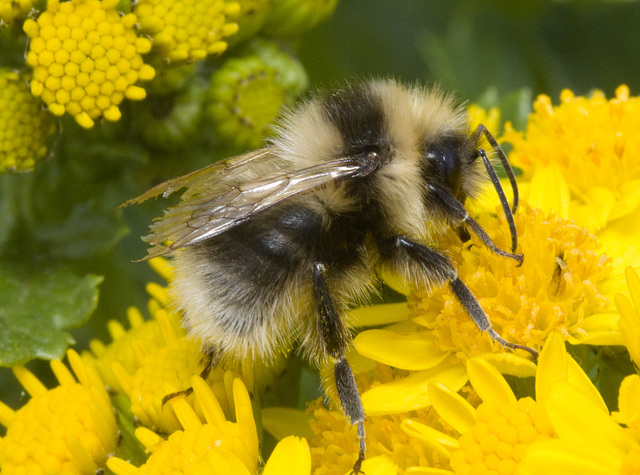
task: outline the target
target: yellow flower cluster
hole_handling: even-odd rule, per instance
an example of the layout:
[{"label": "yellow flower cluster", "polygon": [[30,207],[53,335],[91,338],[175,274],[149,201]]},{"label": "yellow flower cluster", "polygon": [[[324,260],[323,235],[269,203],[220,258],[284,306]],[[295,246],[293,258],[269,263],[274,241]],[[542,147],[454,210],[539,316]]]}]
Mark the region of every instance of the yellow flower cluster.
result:
[{"label": "yellow flower cluster", "polygon": [[[440,245],[450,253],[461,278],[478,298],[496,331],[509,341],[540,348],[551,333],[558,333],[573,344],[623,344],[616,324],[611,317],[613,295],[604,292],[612,261],[599,250],[595,237],[567,220],[523,204],[515,217],[519,238],[519,249],[526,257],[521,266],[509,259],[500,258],[480,243],[473,246],[463,246],[454,232]],[[535,366],[528,354],[506,351],[481,332],[450,291],[443,289],[411,290],[408,296],[408,315],[413,326],[405,324],[403,328],[364,330],[354,340],[355,348],[362,356],[409,371],[408,375],[393,382],[379,385],[364,392],[362,398],[366,414],[381,414],[413,410],[427,406],[431,403],[424,395],[424,385],[433,378],[444,382],[453,389],[460,389],[466,382],[464,363],[470,357],[482,355],[506,373],[521,376],[534,376]],[[509,231],[504,220],[482,214],[479,221],[499,246],[505,248],[510,240]]]},{"label": "yellow flower cluster", "polygon": [[[367,456],[362,467],[363,472],[369,474],[387,474],[392,467],[402,473],[410,467],[445,467],[448,462],[437,453],[424,445],[417,434],[426,425],[444,430],[438,415],[431,406],[410,413],[413,421],[407,423],[407,412],[381,415],[367,413],[366,429],[367,433]],[[311,453],[315,475],[342,475],[350,471],[357,456],[359,446],[355,430],[347,423],[341,411],[328,409],[322,399],[317,399],[308,405],[305,413],[309,418],[308,424],[312,432],[310,439]],[[366,392],[382,382],[387,383],[391,382],[398,376],[398,372],[385,365],[377,365],[371,374],[362,373],[357,375],[356,380],[361,391]],[[264,420],[264,413],[270,409],[264,409],[263,414],[263,423],[270,432],[275,425]],[[332,399],[337,409],[339,401]]]},{"label": "yellow flower cluster", "polygon": [[[44,474],[48,473],[93,474],[107,467],[118,475],[205,473],[215,475],[255,475],[261,462],[257,429],[252,400],[265,388],[274,384],[273,373],[254,371],[250,363],[243,364],[240,373],[217,364],[206,381],[196,374],[202,369],[202,359],[197,342],[186,339],[185,330],[180,327],[179,315],[165,310],[168,300],[167,289],[156,284],[149,284],[151,320],[145,321],[137,309],[130,309],[128,316],[131,327],[127,332],[120,323],[110,322],[109,329],[114,341],[108,345],[95,340],[91,342],[91,350],[81,357],[71,350],[67,353],[79,384],[62,363],[54,361],[51,366],[61,386],[48,390],[25,368],[15,368],[14,372],[33,400],[16,412],[0,402],[0,423],[7,427],[7,435],[0,440],[0,468],[3,474]],[[262,474],[310,475],[311,460],[307,441],[288,436],[278,444],[263,469]],[[137,466],[112,455],[126,444],[125,453],[140,451],[132,437],[123,437],[118,446],[118,433],[111,401],[105,389],[105,382],[111,389],[114,405],[121,417],[137,420],[136,438],[149,453],[146,462]],[[154,258],[152,265],[160,274],[169,279],[172,271],[166,261]],[[188,396],[177,392],[188,388],[193,390]],[[173,394],[163,405],[163,396]],[[247,387],[255,391],[251,396]],[[167,434],[165,439],[157,433]]]},{"label": "yellow flower cluster", "polygon": [[[96,368],[107,383],[117,391],[125,394],[131,401],[131,412],[145,427],[167,433],[180,429],[180,424],[174,413],[164,406],[162,400],[169,393],[188,388],[193,375],[201,372],[204,364],[198,341],[187,338],[185,329],[181,328],[179,315],[167,310],[168,300],[167,289],[157,284],[149,284],[146,289],[153,297],[148,304],[152,320],[144,321],[139,311],[131,307],[128,315],[131,328],[128,332],[118,322],[110,322],[109,329],[114,341],[106,346],[101,342],[94,340],[91,344],[92,354],[84,353],[85,363]],[[229,415],[232,407],[226,396],[225,370],[220,365],[211,372],[208,379],[218,400]],[[170,280],[172,270],[166,261],[158,259],[150,262],[158,273]],[[177,388],[170,391],[167,386]],[[251,379],[248,374],[245,379]]]},{"label": "yellow flower cluster", "polygon": [[[602,92],[597,91],[590,97],[575,96],[571,91],[565,90],[561,93],[559,105],[554,106],[548,96],[540,95],[534,103],[534,113],[530,115],[526,131],[518,132],[507,122],[502,140],[514,145],[509,160],[523,171],[522,181],[530,181],[532,189],[538,183],[537,192],[528,193],[525,188],[525,196],[531,204],[544,208],[555,197],[554,210],[562,216],[573,219],[593,232],[605,226],[607,222],[630,214],[640,206],[640,138],[637,133],[637,127],[640,122],[640,97],[630,95],[628,87],[623,85],[616,90],[616,97],[607,100]],[[556,181],[555,176],[561,182],[556,186],[549,186]]]},{"label": "yellow flower cluster", "polygon": [[0,25],[10,25],[16,17],[23,16],[31,11],[35,2],[32,0],[0,0]]},{"label": "yellow flower cluster", "polygon": [[107,456],[115,451],[118,439],[118,431],[113,409],[103,383],[95,371],[83,364],[81,358],[72,350],[68,350],[69,361],[79,381],[75,379],[66,366],[59,361],[52,361],[51,367],[61,385],[49,391],[32,373],[23,367],[14,368],[14,373],[31,397],[27,404],[15,412],[0,402],[0,423],[7,427],[7,434],[0,442],[0,466],[4,475],[58,473],[73,474],[94,473],[104,466]]},{"label": "yellow flower cluster", "polygon": [[239,3],[222,0],[140,0],[134,8],[134,12],[138,17],[141,29],[153,38],[154,51],[163,56],[166,61],[183,61],[188,60],[195,61],[220,54],[226,50],[227,44],[223,39],[232,35],[238,30],[237,24],[228,21],[229,17],[239,14],[240,8]]},{"label": "yellow flower cluster", "polygon": [[26,61],[33,69],[31,88],[33,95],[41,97],[53,114],[62,116],[66,111],[83,127],[92,128],[95,119],[102,117],[115,122],[121,115],[118,105],[125,99],[140,100],[146,97],[145,89],[134,85],[140,80],[151,80],[156,72],[151,66],[144,64],[141,54],[149,52],[152,43],[147,39],[137,37],[133,28],[137,20],[134,14],[121,15],[115,10],[118,0],[73,0],[61,3],[57,0],[49,0],[45,11],[36,20],[28,19],[24,24],[24,30],[31,39]]},{"label": "yellow flower cluster", "polygon": [[31,170],[37,162],[45,158],[47,154],[46,140],[55,130],[55,126],[50,116],[44,109],[41,102],[30,94],[25,77],[11,71],[0,70],[0,173],[8,171],[20,171]]},{"label": "yellow flower cluster", "polygon": [[[611,259],[602,253],[594,236],[569,221],[523,204],[515,217],[519,240],[518,252],[524,253],[525,261],[521,266],[509,259],[499,258],[479,242],[476,246],[460,248],[459,240],[452,235],[454,247],[444,246],[455,253],[454,260],[460,277],[478,297],[481,304],[497,330],[504,338],[537,348],[541,348],[549,333],[558,332],[573,343],[587,342],[592,335],[583,327],[585,319],[608,310],[612,302],[599,288],[611,269]],[[452,293],[432,289],[428,292],[420,291],[411,293],[408,298],[415,313],[414,323],[433,330],[442,351],[461,352],[466,355],[477,355],[492,351],[505,352],[501,347],[490,345],[490,339],[475,329],[475,325],[460,307]],[[500,248],[507,248],[510,237],[507,225],[502,216],[498,221],[487,215],[479,217],[479,223],[485,227]]]},{"label": "yellow flower cluster", "polygon": [[486,473],[493,471],[503,474],[514,473],[516,465],[523,460],[527,447],[535,441],[548,439],[553,434],[553,430],[539,405],[531,398],[524,398],[510,404],[492,401],[483,402],[477,409],[477,422],[470,430],[459,437],[460,449],[452,454],[450,464],[455,473],[463,475]]},{"label": "yellow flower cluster", "polygon": [[240,465],[251,473],[255,473],[259,462],[257,431],[249,394],[243,382],[239,378],[233,379],[230,397],[235,407],[235,423],[227,420],[219,403],[210,387],[200,378],[194,377],[192,381],[193,388],[206,422],[202,422],[192,406],[182,397],[173,398],[168,403],[167,411],[173,412],[180,422],[180,427],[172,432],[166,440],[144,427],[136,430],[136,436],[152,454],[145,464],[137,468],[121,459],[113,458],[108,461],[109,468],[117,474],[190,474],[197,467],[201,470],[209,465],[209,459],[212,451],[223,451],[227,456],[239,461]]}]

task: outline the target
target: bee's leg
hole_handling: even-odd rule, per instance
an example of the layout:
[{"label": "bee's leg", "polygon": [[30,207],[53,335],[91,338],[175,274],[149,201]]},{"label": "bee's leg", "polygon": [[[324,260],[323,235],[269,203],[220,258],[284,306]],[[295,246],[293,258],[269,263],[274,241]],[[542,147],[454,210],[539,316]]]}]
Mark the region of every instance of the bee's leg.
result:
[{"label": "bee's leg", "polygon": [[493,328],[488,317],[475,297],[468,288],[459,278],[455,269],[449,260],[439,252],[427,246],[412,241],[405,236],[400,235],[379,242],[379,248],[382,256],[396,266],[411,265],[411,261],[423,267],[433,284],[443,284],[447,282],[461,304],[481,331],[486,331],[493,340],[508,348],[525,350],[537,358],[537,351],[529,347],[509,342],[503,339]]},{"label": "bee's leg", "polygon": [[[204,353],[202,359],[204,366],[200,374],[200,377],[205,380],[209,375],[212,369],[216,366],[220,359],[220,356],[213,346]],[[193,393],[193,387],[190,387],[184,390],[171,393],[164,396],[162,400],[162,406],[164,406],[167,402],[175,397],[180,396],[188,396]]]},{"label": "bee's leg", "polygon": [[357,434],[359,442],[359,456],[353,467],[353,473],[361,473],[361,465],[365,458],[366,451],[364,421],[365,417],[361,400],[352,371],[346,359],[344,354],[348,339],[348,332],[336,307],[331,298],[325,279],[325,266],[321,263],[315,263],[313,269],[313,289],[316,306],[316,323],[321,345],[324,355],[329,357],[334,362],[334,375],[337,392],[344,414],[351,425],[357,425]]}]

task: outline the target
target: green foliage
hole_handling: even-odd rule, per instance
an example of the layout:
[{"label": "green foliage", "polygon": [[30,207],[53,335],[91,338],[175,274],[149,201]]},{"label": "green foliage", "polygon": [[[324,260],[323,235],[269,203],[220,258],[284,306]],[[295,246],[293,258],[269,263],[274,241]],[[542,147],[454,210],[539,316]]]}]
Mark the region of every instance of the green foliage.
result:
[{"label": "green foliage", "polygon": [[96,307],[98,300],[98,286],[102,280],[101,276],[89,275],[78,277],[64,269],[57,269],[33,271],[23,269],[2,267],[0,271],[0,331],[3,336],[0,342],[0,365],[11,366],[21,365],[36,357],[48,359],[62,359],[68,345],[75,343],[73,339],[65,330],[85,324]]}]

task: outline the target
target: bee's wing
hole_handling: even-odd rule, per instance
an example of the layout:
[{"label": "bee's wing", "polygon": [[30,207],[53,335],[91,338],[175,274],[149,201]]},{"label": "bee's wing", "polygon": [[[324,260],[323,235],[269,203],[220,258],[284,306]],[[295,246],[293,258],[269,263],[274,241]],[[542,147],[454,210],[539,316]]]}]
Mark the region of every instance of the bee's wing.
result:
[{"label": "bee's wing", "polygon": [[[213,195],[205,193],[191,193],[189,189],[183,194],[181,202],[175,207],[166,210],[164,216],[151,226],[152,233],[142,239],[152,244],[145,259],[163,255],[181,247],[193,244],[214,237],[247,220],[252,216],[296,195],[342,179],[365,176],[373,171],[376,165],[364,157],[360,156],[331,161],[293,171],[277,171],[227,188],[224,192]],[[167,241],[172,243],[168,246],[163,245]],[[149,196],[156,196],[160,191]]]},{"label": "bee's wing", "polygon": [[231,158],[225,161],[219,162],[213,164],[185,175],[168,180],[155,186],[141,195],[125,202],[119,207],[124,207],[134,204],[141,203],[151,198],[155,198],[160,195],[166,198],[176,191],[187,186],[192,193],[206,185],[210,182],[214,182],[224,176],[234,175],[242,171],[246,166],[254,163],[255,161],[268,159],[275,156],[270,150],[264,148]]}]

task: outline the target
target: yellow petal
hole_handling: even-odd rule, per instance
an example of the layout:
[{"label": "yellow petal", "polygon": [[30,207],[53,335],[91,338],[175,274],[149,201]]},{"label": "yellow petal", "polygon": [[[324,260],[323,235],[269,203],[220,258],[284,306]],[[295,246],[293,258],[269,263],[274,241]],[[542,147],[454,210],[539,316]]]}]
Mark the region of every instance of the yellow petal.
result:
[{"label": "yellow petal", "polygon": [[599,409],[604,414],[609,415],[609,411],[599,391],[591,381],[588,375],[583,370],[579,364],[568,354],[567,363],[567,382],[573,386],[592,401]]},{"label": "yellow petal", "polygon": [[107,466],[114,474],[119,475],[139,475],[140,473],[139,468],[117,457],[109,457],[106,462]]},{"label": "yellow petal", "polygon": [[[398,471],[398,467],[389,457],[382,455],[365,459],[362,465],[362,473],[369,475],[397,475]],[[344,475],[349,475],[354,472],[350,471]]]},{"label": "yellow petal", "polygon": [[421,441],[425,445],[436,452],[447,461],[450,457],[450,451],[457,450],[460,446],[458,440],[432,428],[420,422],[410,419],[403,419],[401,423],[401,430],[410,436]]},{"label": "yellow petal", "polygon": [[482,355],[482,358],[492,365],[502,374],[506,374],[522,378],[535,376],[537,369],[536,364],[528,357],[523,357],[517,354],[508,352],[499,352],[497,353],[487,353]]},{"label": "yellow petal", "polygon": [[616,219],[632,213],[637,209],[640,204],[640,180],[636,179],[637,180],[630,180],[620,185],[619,194],[623,197],[622,200],[617,203],[617,206],[609,219]]},{"label": "yellow petal", "polygon": [[191,471],[192,475],[227,475],[231,474],[238,475],[250,475],[249,471],[240,459],[234,454],[226,450],[219,448],[212,448],[203,454],[196,460],[192,466]]},{"label": "yellow petal", "polygon": [[397,274],[393,274],[383,270],[379,272],[380,279],[388,286],[392,289],[399,293],[403,295],[408,295],[411,290],[411,285]]},{"label": "yellow petal", "polygon": [[36,376],[23,366],[12,367],[13,374],[27,392],[33,397],[40,395],[46,394],[48,390],[44,384],[42,384]]},{"label": "yellow petal", "polygon": [[15,417],[15,411],[4,403],[0,401],[0,422],[5,428],[9,426]]},{"label": "yellow petal", "polygon": [[451,475],[455,472],[448,470],[436,468],[426,467],[409,467],[405,473],[415,475]]},{"label": "yellow petal", "polygon": [[431,402],[427,390],[429,381],[439,381],[456,391],[463,387],[468,379],[465,368],[462,364],[454,364],[444,363],[434,368],[415,372],[406,377],[397,379],[392,382],[379,385],[368,390],[361,395],[365,413],[369,415],[389,414],[409,411],[429,406]]},{"label": "yellow petal", "polygon": [[558,381],[566,381],[567,376],[568,356],[566,351],[565,344],[560,335],[553,333],[549,335],[539,356],[538,369],[535,381],[535,385],[536,399],[538,403],[544,405],[551,386]]},{"label": "yellow petal", "polygon": [[590,232],[594,233],[606,225],[610,218],[613,209],[616,204],[616,198],[611,190],[603,187],[594,187],[586,191],[586,194],[581,196],[582,200],[574,200],[570,203],[569,212],[569,217],[582,227],[586,227]]},{"label": "yellow petal", "polygon": [[250,396],[243,382],[240,378],[235,378],[233,382],[233,396],[235,407],[236,420],[239,427],[241,437],[250,455],[257,461],[259,456],[257,428],[256,427]]},{"label": "yellow petal", "polygon": [[283,439],[288,436],[295,435],[300,437],[313,438],[313,432],[309,425],[309,417],[305,411],[293,408],[285,407],[271,407],[262,409],[262,428],[279,440]]},{"label": "yellow petal", "polygon": [[467,361],[467,371],[470,383],[483,401],[490,401],[498,403],[500,405],[512,403],[516,403],[517,399],[507,382],[497,369],[482,358],[472,358]]},{"label": "yellow petal", "polygon": [[454,391],[443,384],[436,382],[432,382],[429,386],[429,395],[432,401],[434,407],[440,416],[450,425],[461,434],[469,431],[476,423],[476,410],[467,401]]},{"label": "yellow petal", "polygon": [[532,206],[546,210],[552,210],[563,218],[569,218],[570,192],[562,171],[557,164],[553,163],[545,167],[541,167],[536,170],[532,177],[529,192],[528,201]]},{"label": "yellow petal", "polygon": [[605,451],[579,443],[550,439],[532,443],[526,451],[524,459],[519,466],[527,473],[538,474],[609,475],[620,473],[620,460],[612,458],[610,454]]},{"label": "yellow petal", "polygon": [[544,406],[550,390],[556,382],[568,382],[592,400],[601,413],[608,415],[608,410],[600,393],[580,366],[566,351],[565,344],[560,335],[554,333],[549,336],[540,354],[537,376],[535,382],[537,402]]},{"label": "yellow petal", "polygon": [[277,444],[264,468],[263,475],[279,475],[283,474],[292,475],[309,475],[311,472],[311,461],[310,450],[306,439],[290,436],[283,439]]},{"label": "yellow petal", "polygon": [[640,426],[640,377],[637,375],[630,375],[625,378],[620,386],[618,402],[620,419],[624,424],[637,430]]},{"label": "yellow petal", "polygon": [[637,313],[640,308],[640,278],[635,270],[632,266],[627,266],[625,269],[625,275],[630,294],[636,311],[636,315],[640,320],[640,315]]},{"label": "yellow petal", "polygon": [[605,229],[598,233],[598,240],[602,247],[602,251],[609,256],[614,257],[614,265],[621,270],[627,266],[640,267],[640,241],[637,236],[640,236],[640,210],[636,210],[633,214],[609,223]]},{"label": "yellow petal", "polygon": [[191,380],[192,387],[194,390],[195,398],[198,402],[206,421],[215,426],[221,426],[226,420],[224,412],[211,387],[198,375],[194,375]]},{"label": "yellow petal", "polygon": [[411,370],[422,370],[432,368],[438,365],[446,359],[450,353],[441,351],[434,341],[431,332],[411,332],[403,333],[386,330],[369,330],[360,332],[354,340],[354,346],[360,354],[374,360],[397,368]]},{"label": "yellow petal", "polygon": [[612,420],[610,416],[602,412],[600,406],[570,383],[559,381],[552,386],[547,398],[545,407],[553,427],[559,437],[563,440],[582,444],[588,447],[606,452],[613,458],[622,459],[627,451],[628,441],[622,428]]},{"label": "yellow petal", "polygon": [[377,366],[377,362],[358,353],[356,349],[352,346],[346,350],[346,357],[352,370],[356,374],[366,372],[374,371]]},{"label": "yellow petal", "polygon": [[595,314],[583,319],[575,328],[569,328],[570,335],[567,341],[572,344],[610,345],[623,345],[624,341],[620,332],[618,324],[620,315],[617,313],[602,313]]},{"label": "yellow petal", "polygon": [[640,361],[640,320],[637,315],[636,311],[631,302],[627,297],[621,294],[616,294],[615,299],[616,305],[620,313],[619,328],[624,340],[625,345],[631,357],[637,365]]},{"label": "yellow petal", "polygon": [[377,326],[408,320],[410,316],[410,312],[406,302],[382,304],[373,305],[366,307],[361,307],[350,310],[348,314],[348,320],[351,326],[358,327]]}]

